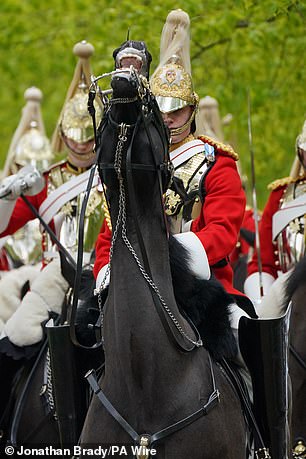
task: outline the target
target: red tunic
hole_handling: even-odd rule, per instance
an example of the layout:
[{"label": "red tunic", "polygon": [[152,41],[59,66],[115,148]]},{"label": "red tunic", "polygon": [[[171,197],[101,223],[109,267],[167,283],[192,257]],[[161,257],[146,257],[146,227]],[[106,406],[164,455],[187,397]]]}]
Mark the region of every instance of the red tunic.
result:
[{"label": "red tunic", "polygon": [[[279,266],[277,248],[277,244],[272,241],[272,220],[273,216],[279,209],[280,205],[280,201],[287,186],[281,186],[271,192],[263,212],[259,225],[260,253],[262,265],[262,271],[272,275],[275,279],[278,277],[277,272],[279,270]],[[248,264],[248,275],[258,272],[258,262],[257,251],[255,250],[252,258]]]},{"label": "red tunic", "polygon": [[[19,197],[16,202],[14,209],[9,221],[7,228],[1,233],[0,232],[0,237],[14,234],[17,230],[24,226],[27,222],[36,218],[36,217],[24,201]],[[33,196],[27,196],[27,200],[31,202],[31,203],[36,209],[38,211],[41,205],[47,197],[48,193],[48,188],[49,174],[55,169],[59,167],[62,169],[66,169],[68,166],[68,161],[62,161],[51,166],[49,170],[44,173],[45,182],[46,182],[45,186],[41,192]],[[50,226],[53,231],[55,230],[53,220],[50,222]],[[43,239],[42,244],[42,251],[46,250],[45,249],[44,244],[45,244]],[[69,168],[74,168],[71,164]]]},{"label": "red tunic", "polygon": [[[233,271],[229,261],[229,256],[235,247],[237,242],[240,227],[243,219],[246,202],[245,196],[237,169],[235,160],[225,151],[215,148],[216,160],[213,166],[204,178],[204,201],[200,216],[192,222],[191,230],[197,235],[203,245],[207,254],[208,260],[212,271],[228,292],[232,294],[243,295],[237,290],[233,288]],[[94,267],[94,275],[97,276],[101,268],[109,262],[109,254],[111,238],[111,233],[104,219],[104,221],[96,243],[96,259]]]},{"label": "red tunic", "polygon": [[[19,197],[16,202],[13,212],[10,218],[9,223],[6,229],[0,234],[0,238],[1,237],[13,234],[19,229],[24,226],[27,222],[36,218],[36,217],[32,212],[24,201]],[[38,210],[40,206],[47,196],[47,184],[41,192],[34,196],[27,196],[28,201],[30,201],[34,207]]]}]

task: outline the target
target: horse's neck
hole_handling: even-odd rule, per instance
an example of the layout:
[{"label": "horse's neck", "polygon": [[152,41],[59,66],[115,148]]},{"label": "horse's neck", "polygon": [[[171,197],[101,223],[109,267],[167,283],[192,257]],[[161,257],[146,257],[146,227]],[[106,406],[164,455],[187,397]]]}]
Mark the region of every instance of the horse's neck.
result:
[{"label": "horse's neck", "polygon": [[[138,381],[140,386],[150,389],[158,387],[158,377],[165,384],[165,377],[171,383],[172,376],[167,369],[178,359],[179,351],[169,339],[156,310],[152,296],[152,290],[144,276],[149,273],[143,274],[134,257],[121,238],[118,238],[113,255],[110,288],[108,302],[105,313],[105,344],[106,358],[110,355],[112,371],[116,373],[118,378],[130,378]],[[160,224],[148,223],[147,228],[141,226],[153,282],[158,289],[163,300],[177,319],[182,322],[174,296],[170,269],[167,236],[157,237]],[[143,260],[137,242],[137,236],[130,231],[129,237],[131,244],[135,248],[139,262],[143,265]],[[173,328],[170,317],[165,313],[166,318]]]}]

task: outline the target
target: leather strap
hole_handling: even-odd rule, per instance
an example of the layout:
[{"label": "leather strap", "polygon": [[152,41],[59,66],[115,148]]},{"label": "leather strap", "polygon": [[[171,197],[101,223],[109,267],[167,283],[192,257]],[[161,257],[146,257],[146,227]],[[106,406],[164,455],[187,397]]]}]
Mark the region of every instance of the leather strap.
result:
[{"label": "leather strap", "polygon": [[[92,389],[108,412],[121,426],[129,435],[133,439],[135,443],[140,444],[140,439],[145,436],[149,440],[149,444],[151,445],[172,434],[184,428],[197,420],[203,416],[207,415],[219,402],[219,390],[215,387],[214,376],[213,379],[213,383],[214,389],[205,405],[190,415],[175,423],[151,435],[147,434],[138,434],[128,422],[121,415],[105,395],[99,385],[96,376],[95,370],[90,370],[85,376]],[[210,359],[211,372],[212,370],[212,364]]]}]

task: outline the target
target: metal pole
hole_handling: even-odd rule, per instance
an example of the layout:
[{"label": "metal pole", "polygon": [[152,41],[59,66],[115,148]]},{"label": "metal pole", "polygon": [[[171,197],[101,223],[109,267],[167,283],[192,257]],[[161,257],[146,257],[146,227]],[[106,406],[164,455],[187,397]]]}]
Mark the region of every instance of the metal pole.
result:
[{"label": "metal pole", "polygon": [[251,162],[251,174],[252,196],[253,208],[255,227],[255,246],[257,255],[258,265],[259,278],[260,296],[262,298],[264,294],[263,290],[262,269],[261,252],[260,248],[259,225],[259,219],[257,203],[256,186],[255,169],[254,154],[252,136],[251,113],[251,101],[250,90],[248,90],[248,124],[249,146]]}]

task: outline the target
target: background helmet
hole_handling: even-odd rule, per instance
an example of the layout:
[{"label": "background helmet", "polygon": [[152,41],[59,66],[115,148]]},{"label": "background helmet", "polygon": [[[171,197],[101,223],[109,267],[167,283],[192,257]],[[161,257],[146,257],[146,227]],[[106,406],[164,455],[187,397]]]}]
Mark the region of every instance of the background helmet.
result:
[{"label": "background helmet", "polygon": [[306,164],[304,164],[302,156],[303,152],[306,152],[306,121],[304,121],[302,132],[297,136],[295,146],[296,156],[291,168],[290,175],[291,177],[296,178],[300,175],[301,175],[305,174]]},{"label": "background helmet", "polygon": [[[88,44],[85,40],[76,44],[73,49],[74,54],[79,58],[75,69],[73,78],[67,92],[65,101],[54,133],[52,139],[53,152],[60,153],[66,150],[65,146],[67,146],[70,140],[77,144],[84,144],[94,139],[94,132],[92,119],[87,109],[88,99],[88,92],[91,82],[90,78],[92,73],[91,70],[89,60],[94,51],[94,47],[89,43]],[[99,123],[102,117],[102,106],[95,100],[96,116],[96,122]],[[69,146],[69,153],[74,153],[80,157],[85,154],[72,150]],[[92,150],[89,154],[92,154]]]},{"label": "background helmet", "polygon": [[53,160],[53,155],[50,143],[46,135],[40,107],[43,96],[41,90],[36,87],[30,87],[25,91],[24,95],[26,103],[22,111],[22,115],[18,126],[13,136],[9,149],[3,171],[3,177],[17,172],[22,167],[30,164],[36,167],[40,170],[44,170],[50,165]]},{"label": "background helmet", "polygon": [[[63,110],[60,125],[61,133],[65,138],[73,140],[78,143],[84,143],[94,138],[94,132],[92,118],[88,111],[88,87],[85,85],[80,85],[77,91],[71,99],[67,101]],[[96,115],[97,120],[101,120],[102,112],[101,107],[95,101]]]},{"label": "background helmet", "polygon": [[198,109],[195,120],[196,122],[196,135],[206,135],[218,141],[222,142],[224,141],[223,126],[230,124],[232,120],[233,116],[229,113],[221,118],[219,110],[219,105],[217,100],[208,95],[200,100]]}]

